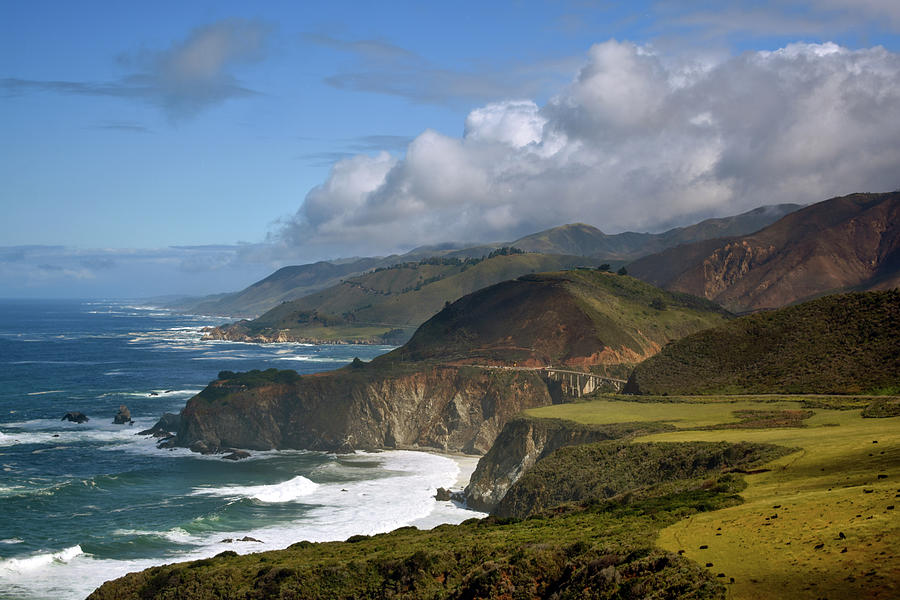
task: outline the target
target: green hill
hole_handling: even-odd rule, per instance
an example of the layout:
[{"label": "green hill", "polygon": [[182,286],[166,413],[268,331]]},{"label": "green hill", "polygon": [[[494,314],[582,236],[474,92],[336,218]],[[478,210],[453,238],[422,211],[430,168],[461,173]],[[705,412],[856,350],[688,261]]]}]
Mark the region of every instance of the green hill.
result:
[{"label": "green hill", "polygon": [[881,391],[893,393],[900,391],[900,291],[856,293],[829,296],[779,310],[746,316],[710,330],[700,332],[673,343],[635,369],[626,388],[627,393],[647,394],[790,393],[873,393]]},{"label": "green hill", "polygon": [[[404,254],[384,257],[352,258],[285,267],[240,291],[198,298],[183,299],[165,305],[178,311],[229,316],[258,316],[284,302],[288,302],[339,284],[345,279],[360,276],[373,269],[420,262],[430,259],[479,259],[502,247],[511,246],[533,253],[594,257],[600,262],[593,263],[582,258],[573,264],[588,264],[611,263],[614,269],[631,260],[682,244],[727,236],[744,235],[758,230],[800,207],[800,205],[785,204],[774,206],[764,206],[736,216],[709,219],[693,225],[671,229],[662,233],[640,233],[630,232],[608,235],[593,226],[582,224],[563,225],[523,237],[513,242],[487,243],[448,243],[420,246]],[[360,329],[355,334],[362,339],[378,333],[373,329]],[[536,270],[545,271],[572,266],[560,264],[556,266],[546,265]],[[522,273],[507,276],[512,279]],[[501,280],[495,279],[483,285]]]},{"label": "green hill", "polygon": [[377,268],[366,274],[347,279],[329,288],[277,306],[256,319],[218,328],[210,333],[212,338],[263,341],[338,341],[381,343],[403,343],[418,326],[448,303],[481,288],[528,273],[558,270],[583,265],[597,264],[597,260],[574,256],[513,253],[499,248],[485,258],[441,257]]},{"label": "green hill", "polygon": [[655,353],[669,341],[724,322],[730,315],[715,304],[687,295],[670,293],[630,277],[591,269],[577,269],[572,271],[527,275],[477,291],[448,306],[420,327],[407,344],[382,358],[412,361],[435,360],[476,364],[493,364],[526,366],[565,365],[573,367],[620,364],[634,364]]}]

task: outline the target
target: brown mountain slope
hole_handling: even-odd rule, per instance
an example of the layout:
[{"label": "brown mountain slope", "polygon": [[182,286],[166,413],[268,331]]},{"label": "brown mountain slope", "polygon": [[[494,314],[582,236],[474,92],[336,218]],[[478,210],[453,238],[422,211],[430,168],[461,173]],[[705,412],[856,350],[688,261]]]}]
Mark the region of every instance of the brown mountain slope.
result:
[{"label": "brown mountain slope", "polygon": [[747,311],[779,307],[834,291],[849,290],[888,289],[900,283],[900,192],[878,194],[855,194],[824,201],[790,214],[771,225],[751,235],[714,240],[679,246],[634,262],[627,268],[632,275],[669,290],[691,293],[717,302],[733,311]]},{"label": "brown mountain slope", "polygon": [[780,218],[802,207],[795,204],[782,204],[761,207],[735,216],[707,219],[693,225],[671,229],[661,233],[646,233],[626,232],[609,235],[590,225],[579,223],[564,225],[536,233],[519,239],[508,244],[526,251],[550,254],[568,254],[597,257],[609,260],[631,260],[683,244],[716,238],[749,234],[773,223]]},{"label": "brown mountain slope", "polygon": [[725,322],[731,316],[714,304],[692,296],[668,293],[631,277],[587,269],[577,269],[573,271],[528,275],[480,290],[449,305],[421,326],[406,345],[372,362],[436,360],[457,363],[543,366],[549,364],[583,368],[598,365],[621,365],[638,362],[654,354],[670,340]]}]

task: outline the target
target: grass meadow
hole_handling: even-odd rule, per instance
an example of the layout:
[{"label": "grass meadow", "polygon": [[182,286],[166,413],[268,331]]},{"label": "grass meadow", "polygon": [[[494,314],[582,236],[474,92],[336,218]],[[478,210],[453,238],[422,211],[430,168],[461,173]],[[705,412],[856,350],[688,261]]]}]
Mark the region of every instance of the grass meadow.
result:
[{"label": "grass meadow", "polygon": [[[635,403],[613,396],[602,396],[589,401],[528,410],[529,416],[558,418],[593,424],[642,421],[661,421],[673,424],[678,430],[636,438],[635,442],[718,441],[772,443],[800,450],[763,465],[762,471],[744,475],[748,486],[741,493],[744,503],[714,511],[697,513],[662,529],[656,542],[659,547],[688,556],[728,584],[728,598],[900,598],[900,514],[894,506],[900,506],[900,418],[863,418],[862,397],[782,396],[726,396],[642,399]],[[741,420],[738,411],[756,411],[760,414],[784,411],[808,411],[812,414],[792,427],[769,426],[763,419],[756,427],[735,428]]]}]

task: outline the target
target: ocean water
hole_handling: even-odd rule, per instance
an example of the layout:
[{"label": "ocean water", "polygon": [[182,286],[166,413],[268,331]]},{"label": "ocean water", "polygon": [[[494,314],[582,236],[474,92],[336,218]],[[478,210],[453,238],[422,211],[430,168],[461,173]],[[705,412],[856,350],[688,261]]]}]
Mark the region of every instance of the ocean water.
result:
[{"label": "ocean water", "polygon": [[[355,534],[374,534],[407,525],[429,527],[444,522],[455,523],[479,514],[432,498],[437,487],[453,487],[461,470],[453,459],[432,454],[400,451],[339,455],[299,451],[252,452],[252,458],[235,462],[182,450],[157,450],[155,440],[135,433],[151,426],[165,412],[177,412],[221,370],[293,368],[302,374],[337,368],[358,357],[366,361],[391,348],[374,346],[263,345],[201,340],[201,327],[222,322],[220,318],[177,315],[157,308],[104,302],[0,300],[0,599],[82,599],[105,580],[157,564],[211,556],[227,549],[242,553],[281,548],[300,540],[341,540]],[[132,426],[111,423],[121,403],[127,405],[135,422]],[[82,411],[91,419],[82,425],[59,420],[67,411]],[[260,541],[238,541],[246,536]]]}]

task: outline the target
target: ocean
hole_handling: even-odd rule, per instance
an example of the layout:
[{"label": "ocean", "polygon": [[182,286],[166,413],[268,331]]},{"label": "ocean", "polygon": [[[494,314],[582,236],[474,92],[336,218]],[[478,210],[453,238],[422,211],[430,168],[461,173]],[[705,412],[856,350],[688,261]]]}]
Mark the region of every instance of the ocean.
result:
[{"label": "ocean", "polygon": [[[341,540],[356,534],[374,534],[409,525],[426,528],[442,523],[456,523],[481,514],[432,498],[437,487],[453,487],[470,463],[435,454],[401,451],[340,455],[302,451],[253,452],[250,459],[233,462],[180,449],[157,449],[153,438],[135,435],[153,425],[164,412],[177,412],[221,370],[242,371],[275,367],[310,373],[342,367],[356,357],[366,361],[391,349],[385,346],[271,344],[267,345],[201,340],[201,327],[222,323],[221,318],[175,314],[158,308],[105,301],[0,300],[0,599],[82,599],[104,581],[153,565],[209,557],[228,549],[243,553],[282,548],[297,541]],[[134,425],[113,425],[113,418],[122,403],[130,409]],[[69,411],[80,411],[91,419],[82,425],[60,420]]]}]

